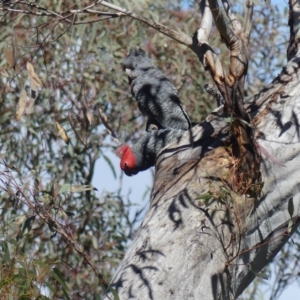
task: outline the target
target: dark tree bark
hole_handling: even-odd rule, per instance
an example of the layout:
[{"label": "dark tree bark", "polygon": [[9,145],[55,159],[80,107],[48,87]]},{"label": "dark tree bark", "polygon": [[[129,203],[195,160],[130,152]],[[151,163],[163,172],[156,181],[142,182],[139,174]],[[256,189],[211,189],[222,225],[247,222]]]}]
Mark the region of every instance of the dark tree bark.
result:
[{"label": "dark tree bark", "polygon": [[[238,120],[237,112],[230,105],[230,98],[225,99],[225,105],[218,108],[203,122],[185,134],[180,142],[171,144],[160,153],[157,159],[155,178],[150,201],[150,208],[111,283],[121,299],[199,299],[203,300],[220,299],[234,299],[239,296],[261,270],[267,265],[283,246],[299,225],[300,205],[300,87],[300,55],[298,43],[298,1],[290,1],[290,18],[291,36],[288,54],[289,61],[280,74],[273,82],[258,94],[247,100],[243,106],[251,117],[253,140],[253,145],[243,144],[246,149],[250,145],[260,157],[259,170],[255,171],[258,179],[254,181],[247,181],[247,168],[242,171],[245,164],[241,165],[242,157],[234,154],[233,143],[237,141],[238,132],[231,132],[233,124],[226,119],[230,110]],[[221,93],[230,85],[226,80],[216,81]],[[231,79],[237,82],[241,79],[232,74]],[[235,133],[236,140],[229,139]],[[107,296],[113,299],[112,293]]]}]

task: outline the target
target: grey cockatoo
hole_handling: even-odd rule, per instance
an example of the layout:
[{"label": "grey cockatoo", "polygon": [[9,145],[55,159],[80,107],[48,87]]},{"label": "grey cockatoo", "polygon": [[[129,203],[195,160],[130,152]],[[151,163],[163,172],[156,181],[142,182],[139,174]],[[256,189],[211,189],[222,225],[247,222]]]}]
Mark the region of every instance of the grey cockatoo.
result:
[{"label": "grey cockatoo", "polygon": [[129,82],[131,85],[131,91],[137,102],[139,108],[143,115],[147,117],[148,119],[146,130],[149,131],[153,129],[177,129],[188,130],[191,126],[189,118],[187,114],[184,110],[175,87],[168,79],[161,70],[159,70],[147,56],[142,49],[132,49],[127,57],[125,57],[122,64],[129,78]]},{"label": "grey cockatoo", "polygon": [[136,174],[141,171],[143,171],[155,165],[156,158],[161,149],[165,147],[168,144],[176,140],[179,140],[182,135],[185,131],[178,129],[159,129],[159,130],[148,132],[135,144],[132,146],[125,144],[119,147],[116,152],[121,159],[120,166],[127,176],[131,176]]}]

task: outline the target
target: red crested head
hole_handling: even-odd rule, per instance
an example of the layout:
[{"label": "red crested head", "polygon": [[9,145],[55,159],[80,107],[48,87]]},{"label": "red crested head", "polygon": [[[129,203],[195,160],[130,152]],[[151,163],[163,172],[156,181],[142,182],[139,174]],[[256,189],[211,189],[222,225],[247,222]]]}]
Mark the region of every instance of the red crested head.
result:
[{"label": "red crested head", "polygon": [[120,167],[125,173],[126,175],[130,176],[136,174],[137,174],[136,167],[136,159],[135,155],[132,150],[132,149],[128,144],[127,146],[126,144],[121,146],[116,150],[116,154],[121,158]]}]

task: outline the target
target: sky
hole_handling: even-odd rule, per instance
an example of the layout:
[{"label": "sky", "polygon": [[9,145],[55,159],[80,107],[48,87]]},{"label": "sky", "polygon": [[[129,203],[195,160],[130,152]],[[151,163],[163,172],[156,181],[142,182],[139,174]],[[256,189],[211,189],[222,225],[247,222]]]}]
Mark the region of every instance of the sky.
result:
[{"label": "sky", "polygon": [[[131,177],[123,176],[120,181],[121,171],[119,165],[119,158],[112,152],[108,151],[104,154],[110,158],[117,172],[117,178],[114,178],[113,173],[105,160],[101,157],[96,164],[95,173],[92,184],[99,190],[100,196],[103,192],[108,191],[112,192],[119,188],[121,183],[123,184],[122,194],[125,196],[131,191],[131,201],[137,203],[141,207],[145,205],[149,202],[149,192],[143,200],[143,195],[147,189],[151,188],[153,180],[153,170],[148,170]],[[279,299],[280,300],[294,300],[300,299],[300,287],[297,283],[293,283],[283,292]],[[270,289],[269,287],[274,279],[274,275],[266,282],[266,286],[263,288],[265,300],[269,299],[270,293]],[[287,2],[283,0],[275,0],[271,3],[278,6],[282,9],[287,6]]]}]

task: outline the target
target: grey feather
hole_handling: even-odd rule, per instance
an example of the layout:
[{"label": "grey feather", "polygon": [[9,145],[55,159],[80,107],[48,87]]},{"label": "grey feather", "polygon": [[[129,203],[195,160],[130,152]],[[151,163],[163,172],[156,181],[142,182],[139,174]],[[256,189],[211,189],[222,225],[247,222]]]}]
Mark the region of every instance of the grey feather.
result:
[{"label": "grey feather", "polygon": [[167,129],[167,128],[188,130],[191,126],[191,124],[187,114],[184,110],[175,87],[167,78],[162,71],[158,69],[146,55],[144,51],[140,49],[132,49],[127,57],[123,61],[123,66],[129,78],[129,81],[131,85],[131,91],[137,102],[139,108],[143,115],[148,118],[147,127],[147,131],[150,131],[150,126],[154,125],[159,129]]},{"label": "grey feather", "polygon": [[184,134],[185,130],[175,129],[172,130],[168,129],[164,129],[155,131],[148,132],[135,144],[131,148],[135,156],[136,160],[136,168],[131,170],[125,171],[125,174],[129,176],[134,175],[141,171],[143,171],[155,165],[156,158],[159,152],[167,145],[176,140],[179,141],[181,136]]}]

